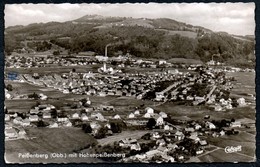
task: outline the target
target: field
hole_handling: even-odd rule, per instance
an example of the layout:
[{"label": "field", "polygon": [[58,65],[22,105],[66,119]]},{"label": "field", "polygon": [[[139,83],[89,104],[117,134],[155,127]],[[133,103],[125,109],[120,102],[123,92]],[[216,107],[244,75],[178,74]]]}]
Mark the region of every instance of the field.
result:
[{"label": "field", "polygon": [[238,97],[243,97],[248,101],[252,103],[255,103],[255,100],[249,95],[255,95],[255,73],[249,72],[238,72],[234,73],[227,73],[227,76],[230,76],[235,77],[236,81],[234,83],[234,88],[232,89],[231,96]]},{"label": "field", "polygon": [[56,73],[60,74],[63,73],[69,73],[74,67],[77,71],[78,72],[83,72],[94,71],[92,70],[99,67],[102,65],[90,65],[82,66],[84,65],[70,66],[62,66],[54,65],[56,66],[44,67],[39,67],[41,68],[33,67],[28,69],[22,68],[7,68],[6,67],[5,72],[16,72],[20,74],[34,74],[32,73],[46,74],[53,73],[54,70],[55,72]]},{"label": "field", "polygon": [[168,60],[170,61],[169,62],[173,63],[177,63],[192,64],[202,64],[204,63],[200,60],[193,59],[179,58],[173,58]]},{"label": "field", "polygon": [[93,137],[89,135],[84,133],[81,129],[75,128],[61,128],[57,129],[55,128],[51,129],[47,128],[29,128],[25,130],[27,131],[28,137],[33,139],[27,140],[23,140],[25,139],[20,140],[8,141],[5,142],[5,158],[6,162],[11,163],[16,163],[20,162],[27,163],[48,163],[52,162],[55,163],[78,162],[102,162],[98,159],[86,158],[70,158],[42,159],[32,158],[29,159],[18,157],[18,153],[44,153],[48,154],[55,153],[72,153],[73,151],[80,150],[84,148],[88,145],[97,142]]},{"label": "field", "polygon": [[158,30],[167,32],[167,35],[174,35],[179,34],[181,36],[190,38],[195,39],[197,37],[197,33],[196,32],[186,31],[176,31],[164,29],[155,29]]},{"label": "field", "polygon": [[238,153],[225,153],[224,149],[220,149],[208,154],[204,155],[198,158],[202,162],[209,162],[207,163],[214,162],[245,162],[254,162],[254,158],[252,157],[246,156],[242,154]]},{"label": "field", "polygon": [[[218,147],[224,148],[228,146],[237,146],[241,145],[242,147],[242,151],[238,153],[240,153],[244,154],[248,156],[252,156],[252,158],[255,154],[255,135],[250,134],[246,132],[241,132],[237,135],[225,136],[218,138],[213,138],[209,137],[207,140],[213,145],[217,146]],[[221,142],[218,141],[222,140],[221,141]]]}]

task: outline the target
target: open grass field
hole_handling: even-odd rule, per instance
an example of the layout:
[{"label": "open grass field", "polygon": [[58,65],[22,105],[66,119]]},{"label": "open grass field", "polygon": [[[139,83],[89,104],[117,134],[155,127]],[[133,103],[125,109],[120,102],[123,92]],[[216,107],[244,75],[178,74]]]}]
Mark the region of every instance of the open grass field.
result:
[{"label": "open grass field", "polygon": [[215,162],[254,162],[254,158],[252,157],[246,156],[242,154],[238,153],[225,153],[224,149],[220,149],[211,153],[204,155],[200,157],[199,158],[201,162],[208,162],[206,163]]},{"label": "open grass field", "polygon": [[167,32],[167,35],[174,35],[179,34],[181,36],[195,39],[197,37],[197,33],[189,31],[178,31],[163,29],[155,29],[158,30]]},{"label": "open grass field", "polygon": [[241,133],[237,135],[225,136],[219,138],[215,138],[211,137],[207,138],[207,139],[209,143],[218,147],[224,148],[228,146],[242,146],[242,151],[238,152],[247,156],[249,156],[253,157],[255,154],[255,148],[256,150],[255,141],[255,136],[251,134],[244,132],[239,132]]},{"label": "open grass field", "polygon": [[51,128],[53,129],[45,128],[27,128],[26,131],[29,137],[36,137],[29,140],[20,139],[22,140],[5,141],[5,158],[6,162],[13,163],[17,163],[21,162],[26,163],[49,163],[54,162],[54,163],[77,162],[100,162],[100,160],[91,158],[57,158],[53,159],[49,158],[48,159],[36,158],[29,159],[18,157],[18,153],[44,153],[48,154],[55,153],[73,153],[73,151],[82,149],[88,145],[96,142],[96,140],[91,136],[85,133],[81,129],[75,128]]},{"label": "open grass field", "polygon": [[103,65],[100,64],[98,65],[86,65],[68,66],[60,66],[56,65],[56,66],[45,67],[41,67],[35,68],[37,67],[27,68],[7,68],[6,67],[5,72],[16,72],[20,74],[30,74],[37,73],[41,75],[42,74],[49,74],[54,72],[58,74],[65,73],[69,73],[73,68],[76,69],[77,72],[85,72],[92,71]]},{"label": "open grass field", "polygon": [[237,72],[233,73],[227,73],[227,76],[230,76],[235,77],[236,81],[234,81],[234,87],[231,92],[231,96],[238,97],[243,97],[248,101],[252,103],[255,103],[255,101],[252,97],[247,94],[250,94],[255,95],[255,73],[249,72]]},{"label": "open grass field", "polygon": [[200,60],[193,59],[179,58],[173,58],[168,61],[171,63],[177,63],[192,64],[202,64],[204,63]]},{"label": "open grass field", "polygon": [[[154,109],[161,111],[163,111],[168,114],[169,114],[174,118],[179,118],[184,117],[186,121],[187,118],[195,120],[199,120],[203,119],[205,115],[210,115],[211,119],[219,120],[224,119],[233,119],[231,118],[237,119],[241,119],[243,124],[243,118],[246,118],[252,122],[254,122],[255,118],[255,111],[254,107],[249,106],[245,107],[239,107],[232,110],[222,111],[212,111],[202,106],[191,106],[179,105],[175,105],[171,103],[166,103],[159,106],[154,107]],[[245,121],[246,124],[249,121]]]}]

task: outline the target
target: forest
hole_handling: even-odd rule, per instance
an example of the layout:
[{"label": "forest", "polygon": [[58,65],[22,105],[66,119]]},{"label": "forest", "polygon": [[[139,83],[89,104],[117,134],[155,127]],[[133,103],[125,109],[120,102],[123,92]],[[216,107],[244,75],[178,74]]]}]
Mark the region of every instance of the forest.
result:
[{"label": "forest", "polygon": [[[96,53],[96,55],[104,55],[104,49],[107,44],[112,44],[108,49],[108,56],[114,56],[118,55],[119,51],[124,54],[129,53],[135,57],[148,58],[168,59],[175,58],[182,58],[197,59],[206,62],[212,59],[212,55],[219,55],[214,57],[215,60],[229,64],[243,66],[250,66],[254,65],[255,58],[254,53],[255,41],[251,39],[240,39],[226,33],[207,32],[202,28],[198,28],[192,32],[196,33],[196,37],[183,36],[181,32],[187,31],[191,31],[190,25],[186,28],[178,28],[178,25],[184,25],[173,22],[172,24],[166,24],[165,20],[159,22],[158,20],[152,24],[157,27],[158,27],[161,22],[165,24],[164,28],[168,28],[169,29],[159,29],[137,25],[133,26],[115,26],[96,28],[103,23],[91,24],[73,24],[72,22],[58,23],[54,22],[43,24],[34,24],[26,26],[22,26],[7,28],[5,31],[5,52],[10,55],[14,50],[25,48],[24,41],[29,41],[40,40],[43,42],[30,42],[34,44],[25,47],[39,51],[43,51],[51,49],[50,44],[58,45],[68,50],[70,54],[88,51],[92,51]],[[172,34],[166,31],[171,31],[178,30],[178,33]],[[173,26],[172,30],[170,30],[169,26]],[[64,36],[69,40],[63,40]]]}]

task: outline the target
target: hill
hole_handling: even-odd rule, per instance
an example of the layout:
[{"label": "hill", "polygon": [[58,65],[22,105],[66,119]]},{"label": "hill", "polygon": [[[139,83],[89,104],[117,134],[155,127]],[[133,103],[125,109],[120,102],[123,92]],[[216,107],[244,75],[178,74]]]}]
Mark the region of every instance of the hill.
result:
[{"label": "hill", "polygon": [[[254,36],[239,36],[230,34],[223,32],[214,32],[206,28],[192,25],[166,18],[152,19],[142,18],[108,17],[97,15],[87,15],[78,19],[61,23],[58,22],[40,23],[31,24],[27,26],[16,26],[5,28],[5,50],[9,55],[12,51],[27,47],[30,49],[44,51],[50,48],[44,41],[50,41],[52,45],[57,45],[66,49],[71,53],[77,53],[83,51],[94,51],[95,53],[104,55],[104,48],[109,43],[115,43],[115,45],[109,47],[108,54],[111,57],[120,51],[124,54],[128,52],[134,56],[146,58],[161,58],[165,59],[180,58],[186,58],[197,59],[205,62],[211,60],[213,54],[219,54],[220,56],[214,59],[230,64],[242,66],[253,66],[255,58],[254,56],[254,44],[255,46]],[[33,44],[25,46],[23,41],[32,41]]]}]

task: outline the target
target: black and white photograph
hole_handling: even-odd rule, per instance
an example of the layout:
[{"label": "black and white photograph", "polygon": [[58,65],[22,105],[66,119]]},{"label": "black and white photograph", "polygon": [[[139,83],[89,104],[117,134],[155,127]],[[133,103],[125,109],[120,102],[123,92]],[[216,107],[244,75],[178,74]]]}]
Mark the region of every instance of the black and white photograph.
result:
[{"label": "black and white photograph", "polygon": [[255,67],[256,63],[255,48],[255,3],[243,3],[90,3],[72,4],[68,3],[54,4],[37,3],[33,4],[5,4],[4,29],[4,91],[5,95],[4,108],[4,158],[6,164],[73,163],[173,163],[256,162],[256,116]]}]

